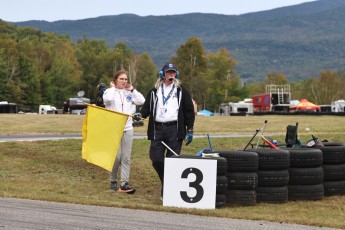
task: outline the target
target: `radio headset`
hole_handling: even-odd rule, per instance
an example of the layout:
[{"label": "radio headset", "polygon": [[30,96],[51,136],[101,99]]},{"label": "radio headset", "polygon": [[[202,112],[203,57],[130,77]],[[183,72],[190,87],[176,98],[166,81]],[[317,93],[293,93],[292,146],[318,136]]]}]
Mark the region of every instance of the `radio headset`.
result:
[{"label": "radio headset", "polygon": [[[168,64],[168,63],[164,65],[162,69],[162,70],[159,71],[158,76],[159,77],[162,79],[164,79],[165,71],[165,69],[169,67],[169,65],[170,65],[172,64]],[[175,78],[178,78],[179,76],[179,71],[175,68],[176,69],[176,73]]]}]

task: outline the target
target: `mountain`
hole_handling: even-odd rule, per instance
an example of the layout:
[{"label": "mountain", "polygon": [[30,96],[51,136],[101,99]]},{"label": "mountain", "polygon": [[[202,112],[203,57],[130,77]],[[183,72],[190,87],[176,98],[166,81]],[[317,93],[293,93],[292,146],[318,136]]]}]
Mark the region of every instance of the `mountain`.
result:
[{"label": "mountain", "polygon": [[239,15],[226,15],[197,13],[163,16],[147,16],[143,17],[132,14],[126,14],[85,19],[81,20],[64,20],[52,22],[42,21],[29,21],[13,23],[19,26],[28,26],[37,28],[45,32],[52,32],[69,35],[75,42],[85,35],[89,38],[106,40],[109,45],[113,46],[119,42],[126,42],[133,51],[141,53],[147,51],[159,67],[169,60],[175,53],[178,47],[184,43],[189,37],[194,36],[200,38],[207,51],[215,52],[225,47],[239,63],[236,69],[241,78],[246,81],[262,80],[269,72],[284,72],[290,81],[319,76],[320,71],[327,69],[336,71],[343,68],[345,63],[345,0],[318,0],[297,5],[279,8],[271,10]]}]

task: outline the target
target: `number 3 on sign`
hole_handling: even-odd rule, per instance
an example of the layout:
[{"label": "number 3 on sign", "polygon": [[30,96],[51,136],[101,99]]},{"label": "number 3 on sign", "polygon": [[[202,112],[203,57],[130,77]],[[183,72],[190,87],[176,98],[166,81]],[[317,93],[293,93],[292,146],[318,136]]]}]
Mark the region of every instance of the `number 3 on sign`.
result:
[{"label": "number 3 on sign", "polygon": [[216,188],[217,166],[217,161],[213,159],[182,158],[165,158],[164,186],[163,201],[163,206],[170,206],[187,208],[191,208],[214,209],[215,207]]},{"label": "number 3 on sign", "polygon": [[200,185],[203,180],[203,174],[199,169],[195,168],[188,168],[182,172],[182,178],[188,178],[188,177],[191,173],[195,175],[196,176],[196,180],[192,182],[189,182],[189,186],[190,188],[194,188],[196,191],[196,195],[193,197],[192,198],[188,196],[186,191],[180,191],[181,198],[186,202],[189,203],[194,203],[198,202],[203,198],[204,190],[202,186]]}]

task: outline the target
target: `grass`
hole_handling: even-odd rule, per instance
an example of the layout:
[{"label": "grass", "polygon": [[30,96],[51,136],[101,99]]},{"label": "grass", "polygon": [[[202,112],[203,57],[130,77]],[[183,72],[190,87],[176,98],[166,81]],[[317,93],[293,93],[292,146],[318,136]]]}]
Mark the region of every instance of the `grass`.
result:
[{"label": "grass", "polygon": [[[0,196],[72,203],[141,209],[220,217],[281,222],[317,226],[340,228],[345,228],[345,196],[326,197],[319,201],[299,201],[282,204],[265,204],[261,203],[251,207],[235,206],[228,206],[220,209],[210,210],[187,209],[167,207],[163,207],[160,198],[160,183],[148,157],[149,141],[142,139],[135,140],[133,146],[131,176],[131,183],[137,188],[137,192],[133,195],[117,193],[109,190],[109,177],[108,172],[81,159],[81,140],[69,140],[25,142],[14,142],[0,143],[1,152],[0,157]],[[344,141],[345,128],[341,125],[343,118],[335,116],[274,116],[254,117],[197,117],[195,128],[195,132],[201,134],[210,133],[212,140],[213,148],[220,150],[231,150],[243,148],[251,137],[229,138],[212,138],[212,134],[228,133],[233,134],[253,134],[255,129],[263,126],[263,121],[267,118],[266,132],[279,140],[284,140],[286,125],[299,122],[299,138],[303,141],[309,140],[313,134],[321,138],[336,141]],[[83,116],[61,115],[0,115],[0,131],[1,135],[44,133],[80,133]],[[183,147],[182,154],[187,155],[193,155],[201,149],[209,146],[206,138],[195,138],[192,144],[187,147]],[[146,127],[135,128],[136,133],[146,133]],[[45,128],[48,124],[49,128]]]}]

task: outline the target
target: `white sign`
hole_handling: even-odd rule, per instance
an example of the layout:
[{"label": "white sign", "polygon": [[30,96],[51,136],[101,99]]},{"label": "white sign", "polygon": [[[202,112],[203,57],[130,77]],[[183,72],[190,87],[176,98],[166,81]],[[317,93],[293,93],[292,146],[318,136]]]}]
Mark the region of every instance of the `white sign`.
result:
[{"label": "white sign", "polygon": [[163,202],[163,206],[170,206],[188,208],[215,209],[216,191],[217,167],[217,160],[207,159],[172,158],[165,158],[164,181]]}]

